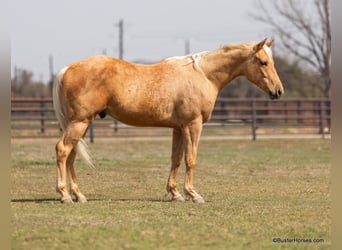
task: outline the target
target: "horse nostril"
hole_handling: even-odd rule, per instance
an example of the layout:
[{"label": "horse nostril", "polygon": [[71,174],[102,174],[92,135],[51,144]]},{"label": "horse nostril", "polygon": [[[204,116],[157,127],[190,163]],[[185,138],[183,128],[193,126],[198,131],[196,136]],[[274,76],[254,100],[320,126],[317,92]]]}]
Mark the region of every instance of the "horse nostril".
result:
[{"label": "horse nostril", "polygon": [[280,88],[275,91],[276,92],[269,91],[269,95],[271,99],[279,99],[280,97],[283,93],[282,88],[281,90]]},{"label": "horse nostril", "polygon": [[276,93],[277,97],[280,97],[282,94],[282,90],[280,89],[278,89]]}]

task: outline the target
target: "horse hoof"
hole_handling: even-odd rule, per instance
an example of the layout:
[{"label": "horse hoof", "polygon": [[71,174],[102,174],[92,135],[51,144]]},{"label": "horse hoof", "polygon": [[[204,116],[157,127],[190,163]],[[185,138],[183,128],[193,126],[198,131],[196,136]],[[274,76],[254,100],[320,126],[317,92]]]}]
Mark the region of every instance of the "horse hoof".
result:
[{"label": "horse hoof", "polygon": [[70,198],[62,198],[61,201],[61,203],[65,204],[69,204],[73,203],[73,200]]},{"label": "horse hoof", "polygon": [[182,196],[181,194],[178,194],[172,197],[173,202],[174,201],[181,202],[185,202],[185,200]]},{"label": "horse hoof", "polygon": [[205,203],[204,199],[200,196],[197,196],[191,200],[195,203]]},{"label": "horse hoof", "polygon": [[86,203],[87,201],[86,197],[82,196],[84,197],[79,197],[77,200],[77,202],[82,203]]}]

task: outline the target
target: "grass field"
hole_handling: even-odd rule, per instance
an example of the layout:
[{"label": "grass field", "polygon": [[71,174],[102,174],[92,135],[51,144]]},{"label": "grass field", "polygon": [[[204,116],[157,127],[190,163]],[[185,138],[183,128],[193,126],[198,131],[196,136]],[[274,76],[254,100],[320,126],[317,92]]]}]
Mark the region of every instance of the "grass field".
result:
[{"label": "grass field", "polygon": [[[90,146],[96,169],[85,166],[78,160],[76,168],[81,189],[90,202],[84,204],[61,204],[55,189],[56,172],[54,150],[56,139],[12,139],[11,199],[12,219],[12,249],[19,249],[327,249],[331,249],[330,140],[316,139],[266,140],[206,140],[204,137],[200,143],[197,168],[195,174],[196,189],[206,200],[206,204],[195,204],[191,202],[179,203],[170,202],[165,190],[170,163],[171,139],[150,140],[98,139]],[[277,243],[273,242],[273,238],[290,239],[323,239],[320,243],[289,242]],[[181,191],[184,177],[184,164],[179,173],[178,181]]]}]

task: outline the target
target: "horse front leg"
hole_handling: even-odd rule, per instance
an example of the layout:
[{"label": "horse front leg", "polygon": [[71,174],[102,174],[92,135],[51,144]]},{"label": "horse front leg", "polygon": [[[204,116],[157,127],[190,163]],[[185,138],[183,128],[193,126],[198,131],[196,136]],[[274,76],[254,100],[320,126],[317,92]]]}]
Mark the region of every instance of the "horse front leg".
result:
[{"label": "horse front leg", "polygon": [[198,203],[205,203],[204,199],[195,191],[194,186],[194,171],[196,162],[198,145],[202,129],[202,120],[198,119],[183,129],[183,138],[185,150],[185,157],[186,171],[184,187],[184,191],[187,196],[191,198],[193,202]]},{"label": "horse front leg", "polygon": [[172,200],[177,201],[184,202],[185,200],[182,195],[181,195],[177,189],[177,182],[176,180],[179,167],[180,166],[183,155],[184,149],[183,144],[182,133],[180,129],[179,129],[174,128],[173,131],[172,146],[171,165],[170,174],[168,179],[167,186],[166,188],[168,193],[172,194]]}]

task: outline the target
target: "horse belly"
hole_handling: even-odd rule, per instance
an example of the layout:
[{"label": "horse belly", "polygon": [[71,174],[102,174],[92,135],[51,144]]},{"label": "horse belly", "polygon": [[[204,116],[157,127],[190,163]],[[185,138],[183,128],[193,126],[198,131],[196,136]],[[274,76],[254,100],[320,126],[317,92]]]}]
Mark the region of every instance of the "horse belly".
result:
[{"label": "horse belly", "polygon": [[109,107],[108,108],[108,114],[119,121],[129,125],[138,126],[152,126],[173,127],[174,125],[172,120],[173,106],[171,102],[164,103],[163,100],[153,101],[147,99],[143,102],[136,101],[124,103],[125,102],[117,102]]}]

